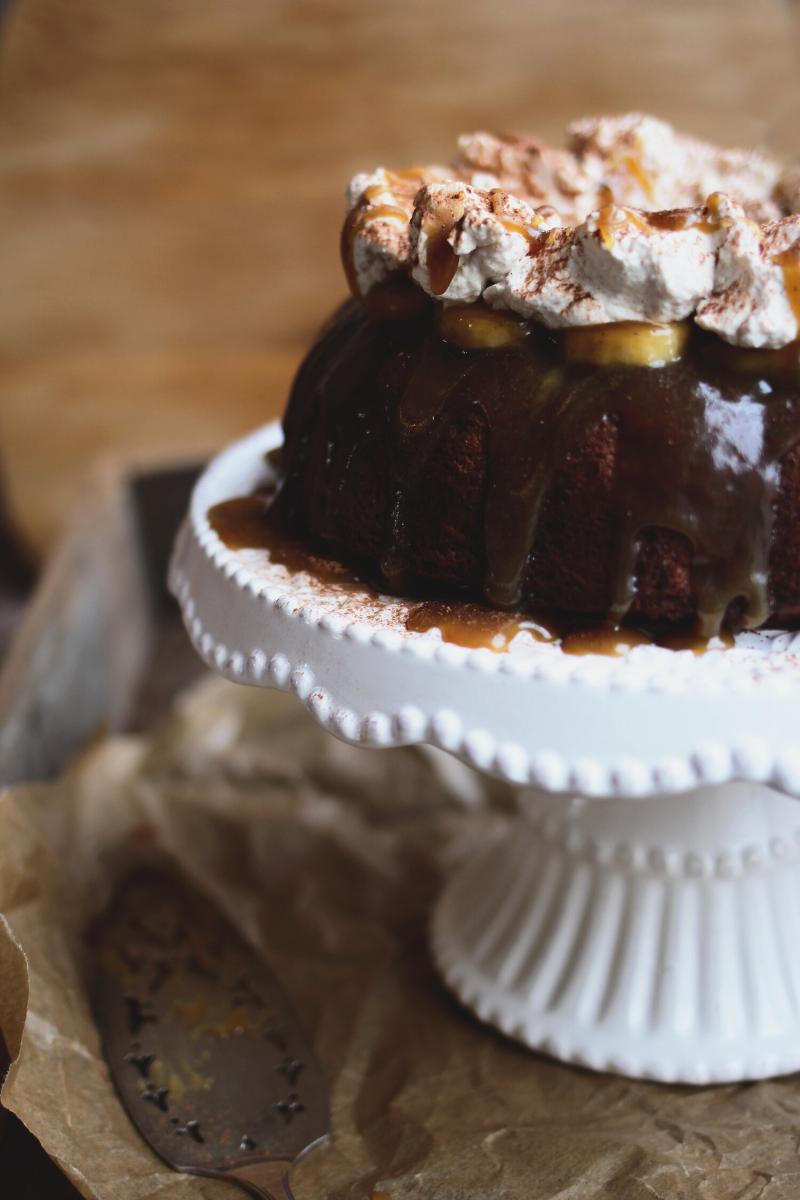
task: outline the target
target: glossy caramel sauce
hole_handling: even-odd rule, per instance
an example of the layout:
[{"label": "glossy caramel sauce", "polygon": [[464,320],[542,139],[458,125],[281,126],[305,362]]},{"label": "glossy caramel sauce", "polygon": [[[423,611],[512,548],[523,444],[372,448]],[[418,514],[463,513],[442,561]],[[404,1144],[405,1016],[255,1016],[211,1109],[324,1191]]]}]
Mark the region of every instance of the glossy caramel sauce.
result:
[{"label": "glossy caramel sauce", "polygon": [[775,263],[782,268],[785,290],[800,331],[800,249],[796,244],[774,258]]},{"label": "glossy caramel sauce", "polygon": [[302,540],[286,532],[272,512],[270,499],[260,492],[248,496],[232,498],[212,506],[207,513],[209,524],[225,546],[233,550],[260,549],[268,551],[272,562],[283,566],[292,573],[305,572],[327,585],[346,592],[363,591],[364,586],[351,568],[335,559],[312,552]]},{"label": "glossy caramel sauce", "polygon": [[702,233],[711,234],[729,225],[730,219],[720,215],[720,210],[725,198],[722,193],[717,192],[710,194],[703,209],[687,208],[647,212],[644,216],[650,228],[671,231],[683,231],[689,229],[696,229]]},{"label": "glossy caramel sauce", "polygon": [[444,641],[470,648],[486,648],[496,652],[505,651],[518,634],[525,632],[536,642],[559,644],[564,653],[572,655],[589,655],[618,656],[637,646],[655,645],[677,651],[688,650],[697,655],[713,649],[731,648],[734,644],[733,636],[725,630],[720,636],[707,639],[689,631],[652,633],[633,627],[614,628],[608,625],[570,623],[567,618],[552,615],[512,614],[470,603],[427,601],[412,608],[406,620],[406,629],[415,632],[424,632],[437,628]]},{"label": "glossy caramel sauce", "polygon": [[392,170],[388,172],[389,180],[413,181],[422,186],[429,177],[429,169],[422,165],[417,165],[409,168]]},{"label": "glossy caramel sauce", "polygon": [[533,243],[535,235],[535,226],[541,223],[539,218],[534,216],[534,226],[530,227],[520,222],[502,216],[502,203],[505,193],[500,189],[490,189],[489,195],[492,211],[506,231],[524,236],[530,248]]},{"label": "glossy caramel sauce", "polygon": [[[615,628],[599,625],[571,625],[563,619],[511,613],[468,602],[434,600],[413,604],[404,622],[409,632],[426,632],[438,628],[444,641],[473,649],[484,647],[498,653],[506,650],[517,635],[525,631],[534,641],[559,644],[565,653],[575,655],[598,654],[612,656],[621,654],[635,646],[655,644],[677,650],[688,649],[699,655],[707,649],[733,646],[733,637],[726,632],[710,641],[687,632],[652,635],[635,628]],[[223,543],[231,549],[261,549],[269,551],[271,561],[284,566],[292,573],[304,572],[329,587],[346,592],[372,591],[352,567],[313,552],[299,540],[284,531],[271,512],[269,496],[257,494],[233,498],[213,506],[207,513],[209,524]]]},{"label": "glossy caramel sauce", "polygon": [[598,190],[598,207],[602,209],[614,204],[614,196],[613,191],[609,185],[603,183]]},{"label": "glossy caramel sauce", "polygon": [[655,639],[658,645],[675,651],[688,650],[698,656],[710,650],[734,648],[735,643],[733,635],[729,630],[723,629],[716,635],[707,639],[703,638],[692,632],[677,632],[663,633]]},{"label": "glossy caramel sauce", "polygon": [[268,502],[262,494],[256,494],[230,499],[212,506],[206,514],[209,524],[225,546],[233,550],[248,549],[271,549],[273,537],[273,529],[267,518]]},{"label": "glossy caramel sauce", "polygon": [[613,628],[600,626],[581,629],[566,633],[562,639],[562,648],[565,653],[575,655],[599,654],[613,657],[622,654],[636,646],[653,644],[654,639],[645,633],[634,628]]},{"label": "glossy caramel sauce", "polygon": [[691,228],[707,234],[712,233],[720,228],[720,222],[708,216],[700,215],[697,209],[676,209],[647,213],[645,218],[648,225],[651,229],[670,231],[683,231]]},{"label": "glossy caramel sauce", "polygon": [[406,628],[413,632],[426,632],[435,628],[440,629],[442,640],[471,648],[487,648],[498,652],[504,650],[521,631],[527,631],[534,640],[549,642],[554,640],[554,635],[547,626],[521,614],[513,614],[487,608],[477,604],[440,601],[431,601],[417,605],[411,609],[406,620]]},{"label": "glossy caramel sauce", "polygon": [[463,209],[459,204],[445,205],[434,215],[423,220],[423,228],[428,238],[426,255],[430,290],[434,296],[440,296],[444,294],[452,281],[458,268],[459,258],[448,239],[458,221],[463,215]]},{"label": "glossy caramel sauce", "polygon": [[597,213],[597,227],[604,245],[608,250],[613,247],[617,229],[624,226],[625,222],[629,222],[645,233],[649,233],[652,226],[648,221],[647,216],[627,207],[619,208],[612,202],[599,209]]},{"label": "glossy caramel sauce", "polygon": [[725,630],[715,637],[705,638],[691,631],[653,633],[634,627],[623,627],[616,629],[606,626],[591,626],[583,629],[578,628],[561,636],[561,647],[565,653],[578,655],[589,654],[620,655],[637,646],[653,645],[676,651],[690,651],[697,656],[712,650],[733,648],[734,636]]},{"label": "glossy caramel sauce", "polygon": [[623,158],[623,164],[631,176],[637,181],[648,201],[651,203],[655,200],[655,191],[653,181],[651,176],[644,167],[640,160],[635,155],[628,155]]}]

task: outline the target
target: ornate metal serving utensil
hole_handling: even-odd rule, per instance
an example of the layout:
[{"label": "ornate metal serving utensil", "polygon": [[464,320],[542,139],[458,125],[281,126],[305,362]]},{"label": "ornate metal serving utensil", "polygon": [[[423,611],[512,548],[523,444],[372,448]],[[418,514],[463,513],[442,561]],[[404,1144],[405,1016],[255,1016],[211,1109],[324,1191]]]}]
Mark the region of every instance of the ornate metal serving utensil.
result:
[{"label": "ornate metal serving utensil", "polygon": [[175,1170],[230,1180],[261,1200],[291,1200],[288,1172],[294,1162],[329,1133],[328,1097],[322,1072],[279,985],[253,949],[211,903],[170,874],[148,870],[129,877],[120,888],[109,911],[93,929],[93,1003],[111,1075],[130,1118],[152,1149]]}]

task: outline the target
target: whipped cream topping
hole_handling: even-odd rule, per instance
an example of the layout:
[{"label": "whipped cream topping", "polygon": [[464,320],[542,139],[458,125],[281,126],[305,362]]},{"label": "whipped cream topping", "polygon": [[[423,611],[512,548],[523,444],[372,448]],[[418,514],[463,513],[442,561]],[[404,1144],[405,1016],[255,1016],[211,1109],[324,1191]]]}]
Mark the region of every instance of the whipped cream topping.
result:
[{"label": "whipped cream topping", "polygon": [[484,301],[555,328],[630,320],[666,323],[695,315],[698,324],[739,346],[779,348],[798,337],[797,273],[800,257],[800,201],[800,165],[787,168],[760,153],[721,149],[685,136],[655,118],[633,115],[580,120],[569,127],[567,150],[553,149],[529,137],[498,137],[483,132],[462,136],[453,168],[422,167],[403,172],[378,171],[354,177],[348,191],[348,215],[343,236],[343,256],[353,291],[360,296],[399,273],[406,273],[430,295],[445,302]]},{"label": "whipped cream topping", "polygon": [[441,295],[449,301],[464,303],[479,300],[491,281],[507,278],[544,231],[558,227],[561,219],[554,209],[533,210],[527,203],[498,188],[488,192],[464,184],[441,183],[426,185],[419,194],[411,220],[412,259],[411,276],[431,295]]},{"label": "whipped cream topping", "polygon": [[650,227],[635,210],[611,205],[573,229],[559,229],[550,236],[538,239],[527,258],[519,260],[506,278],[485,288],[485,298],[490,305],[510,308],[524,316],[534,318],[553,328],[631,320],[662,322],[682,320],[692,314],[700,301],[714,288],[715,256],[708,236],[696,223],[678,231]]},{"label": "whipped cream topping", "polygon": [[414,200],[421,187],[439,178],[446,179],[449,173],[445,168],[428,167],[399,172],[378,168],[373,172],[357,174],[350,182],[347,193],[348,216],[343,231],[343,256],[352,290],[357,294],[364,295],[391,276],[409,267],[412,259],[412,244],[409,224],[414,211]]},{"label": "whipped cream topping", "polygon": [[572,123],[567,130],[567,150],[554,150],[529,137],[498,137],[485,133],[463,135],[459,140],[459,154],[453,165],[477,183],[473,173],[479,173],[482,187],[501,187],[536,203],[550,203],[560,210],[565,223],[576,224],[613,199],[616,203],[652,210],[701,205],[712,191],[731,191],[754,219],[773,219],[782,215],[779,203],[771,199],[781,171],[778,163],[760,153],[724,150],[681,134],[662,121],[635,113],[617,117],[586,118]]},{"label": "whipped cream topping", "polygon": [[761,226],[743,218],[733,201],[720,206],[724,221],[729,220],[718,251],[714,291],[698,305],[695,319],[701,327],[716,333],[732,343],[748,347],[779,348],[798,337],[798,313],[792,299],[791,279],[800,270],[800,216],[793,216]]}]

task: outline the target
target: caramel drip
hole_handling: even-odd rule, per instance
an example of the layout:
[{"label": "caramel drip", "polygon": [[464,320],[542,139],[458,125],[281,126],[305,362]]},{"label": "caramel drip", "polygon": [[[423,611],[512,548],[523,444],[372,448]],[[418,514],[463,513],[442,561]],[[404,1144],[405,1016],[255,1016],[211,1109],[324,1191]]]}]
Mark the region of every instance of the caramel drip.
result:
[{"label": "caramel drip", "polygon": [[668,231],[682,231],[694,229],[706,234],[712,234],[730,225],[730,219],[720,215],[721,206],[725,198],[722,193],[716,192],[709,196],[704,206],[700,208],[684,208],[649,212],[641,214],[651,228]]},{"label": "caramel drip", "polygon": [[360,217],[360,210],[357,205],[348,214],[343,225],[340,237],[340,257],[350,293],[357,299],[360,295],[360,291],[354,258],[354,242]]},{"label": "caramel drip", "polygon": [[221,501],[209,509],[207,515],[210,526],[225,545],[233,550],[252,549],[269,551],[270,561],[284,566],[292,573],[305,572],[329,586],[345,591],[365,590],[356,574],[345,565],[333,559],[311,552],[305,542],[286,532],[276,514],[271,513],[268,500],[262,495],[257,494]]},{"label": "caramel drip", "polygon": [[246,549],[269,549],[271,542],[272,532],[267,520],[268,505],[264,497],[258,494],[230,499],[212,506],[206,515],[210,526],[224,544],[233,550]]},{"label": "caramel drip", "polygon": [[[490,201],[493,213],[503,228],[507,231],[524,237],[530,247],[536,239],[537,233],[535,228],[531,228],[524,223],[507,218],[502,215],[502,191],[498,189],[490,189]],[[539,219],[534,216],[534,225],[539,223]]]},{"label": "caramel drip", "polygon": [[369,208],[361,209],[359,219],[356,223],[356,232],[375,221],[398,220],[408,222],[409,218],[408,212],[394,204],[375,204]]},{"label": "caramel drip", "polygon": [[648,219],[647,214],[640,214],[635,210],[627,207],[621,208],[611,203],[601,208],[597,214],[597,227],[604,245],[608,250],[613,247],[615,239],[615,233],[617,229],[624,227],[626,221],[631,223],[638,229],[645,233],[651,233],[652,226]]},{"label": "caramel drip", "polygon": [[688,651],[698,656],[710,651],[733,648],[735,643],[732,634],[725,629],[718,635],[704,637],[694,631],[662,632],[652,635],[644,630],[634,627],[615,628],[607,625],[577,628],[563,632],[561,636],[561,647],[564,653],[575,655],[598,654],[609,656],[618,656],[638,646],[654,645],[675,651]]},{"label": "caramel drip", "polygon": [[358,225],[358,229],[362,228],[367,224],[377,220],[386,219],[400,219],[406,222],[409,220],[409,214],[403,209],[397,206],[384,204],[361,209]]},{"label": "caramel drip", "polygon": [[653,181],[650,175],[645,169],[639,159],[633,155],[623,157],[622,162],[627,171],[637,182],[642,190],[648,201],[652,203],[655,197],[655,191]]},{"label": "caramel drip", "polygon": [[438,628],[443,641],[473,649],[488,649],[497,653],[505,651],[519,633],[527,633],[535,642],[559,644],[564,653],[578,656],[589,655],[618,656],[636,647],[654,645],[677,651],[687,650],[698,656],[710,650],[733,648],[735,640],[729,632],[707,639],[691,631],[659,633],[654,635],[635,627],[614,628],[608,625],[584,624],[576,625],[550,615],[513,614],[475,604],[443,601],[427,601],[412,607],[406,619],[406,629],[412,632],[426,632]]},{"label": "caramel drip", "polygon": [[545,625],[530,618],[516,616],[474,604],[462,604],[447,602],[433,601],[414,606],[406,619],[406,628],[413,632],[425,632],[438,627],[444,641],[471,648],[486,648],[496,652],[504,651],[521,631],[527,631],[535,641],[553,641],[553,635]]},{"label": "caramel drip", "polygon": [[705,209],[676,209],[657,212],[648,212],[645,218],[650,228],[668,231],[684,231],[690,229],[696,229],[700,232],[710,234],[718,230],[721,226],[721,222],[707,215]]},{"label": "caramel drip", "polygon": [[516,222],[506,218],[498,217],[498,221],[507,232],[517,234],[525,238],[529,246],[534,242],[534,233],[520,222]]},{"label": "caramel drip", "polygon": [[[438,628],[443,641],[473,649],[484,648],[497,653],[505,651],[520,633],[525,633],[536,642],[560,644],[564,653],[575,655],[598,654],[615,657],[638,645],[655,644],[676,650],[689,650],[698,655],[709,649],[732,647],[734,643],[731,634],[725,632],[709,641],[692,632],[669,633],[654,637],[636,628],[615,628],[598,625],[571,625],[550,615],[517,614],[476,604],[453,601],[427,601],[411,606],[404,627],[411,632],[426,632]],[[271,562],[283,565],[292,574],[303,573],[340,592],[377,595],[376,591],[364,583],[358,571],[341,562],[313,552],[302,540],[288,533],[267,495],[257,493],[224,501],[209,508],[207,516],[210,526],[225,545],[234,550],[251,549],[267,551]]]},{"label": "caramel drip", "polygon": [[598,212],[597,219],[597,224],[601,239],[606,249],[611,249],[614,244],[614,236],[613,232],[615,220],[616,208],[613,203],[609,203],[601,208]]},{"label": "caramel drip", "polygon": [[613,246],[615,231],[627,221],[634,225],[643,232],[649,233],[654,230],[673,231],[683,231],[694,229],[706,234],[713,234],[729,224],[729,219],[718,217],[714,203],[716,196],[709,197],[708,207],[697,209],[680,209],[657,211],[639,211],[628,207],[620,208],[609,202],[598,211],[597,223],[604,245],[609,249]]},{"label": "caramel drip", "polygon": [[726,628],[716,634],[706,639],[691,631],[663,634],[656,639],[656,643],[661,646],[675,651],[689,651],[697,656],[713,650],[728,649],[733,648],[735,644],[733,635]]},{"label": "caramel drip", "polygon": [[[661,367],[565,364],[555,340],[535,329],[519,343],[487,352],[449,345],[438,334],[434,306],[414,320],[377,322],[352,303],[334,319],[300,371],[285,418],[286,451],[281,499],[299,532],[310,532],[338,553],[362,555],[379,570],[384,585],[410,596],[421,586],[443,598],[457,590],[492,607],[516,611],[531,606],[570,612],[572,540],[578,565],[589,556],[596,576],[579,603],[618,627],[636,608],[641,545],[657,530],[666,531],[684,547],[699,618],[698,637],[714,636],[728,618],[746,627],[760,626],[770,613],[768,586],[774,508],[783,459],[800,438],[800,392],[793,378],[757,376],[735,371],[710,351],[708,340],[696,334],[680,361]],[[599,474],[591,456],[581,468],[587,507],[576,514],[567,465],[599,436],[605,465]],[[563,575],[540,573],[541,546],[548,564],[557,545],[564,545]]]},{"label": "caramel drip", "polygon": [[785,290],[800,332],[800,246],[794,245],[787,250],[775,256],[773,260],[782,270]]},{"label": "caramel drip", "polygon": [[457,202],[441,204],[434,214],[423,218],[423,228],[427,236],[427,264],[431,294],[439,296],[444,294],[452,281],[458,268],[458,256],[450,244],[448,239],[464,214],[463,206]]},{"label": "caramel drip", "polygon": [[427,230],[429,240],[427,244],[427,263],[431,293],[435,296],[441,296],[446,292],[456,273],[458,266],[458,256],[447,240],[452,228],[436,223]]},{"label": "caramel drip", "polygon": [[393,170],[386,172],[391,182],[397,181],[402,185],[408,182],[416,182],[422,187],[428,182],[431,177],[431,172],[424,166],[418,165],[407,168]]},{"label": "caramel drip", "polygon": [[651,645],[654,640],[645,633],[634,628],[626,628],[616,629],[608,627],[584,628],[565,634],[562,643],[562,648],[565,653],[575,655],[599,654],[611,657],[622,654],[636,646]]}]

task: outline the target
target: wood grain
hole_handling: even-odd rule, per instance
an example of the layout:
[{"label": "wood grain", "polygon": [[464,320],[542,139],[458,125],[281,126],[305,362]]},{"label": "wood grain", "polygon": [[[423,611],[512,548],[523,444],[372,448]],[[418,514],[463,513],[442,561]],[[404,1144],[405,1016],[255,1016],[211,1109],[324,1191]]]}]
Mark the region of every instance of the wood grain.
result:
[{"label": "wood grain", "polygon": [[556,139],[566,120],[585,111],[639,107],[658,112],[699,133],[729,140],[791,142],[798,89],[790,9],[778,0],[719,0],[644,4],[639,0],[570,0],[557,4],[463,0],[458,6],[374,0],[138,0],[133,6],[97,0],[18,0],[6,20],[0,79],[0,226],[5,234],[0,305],[0,443],[15,513],[38,548],[47,545],[92,456],[109,448],[164,453],[210,448],[280,410],[296,358],[315,327],[344,289],[336,252],[343,183],[357,167],[446,157],[457,131],[468,127],[534,128]]}]

